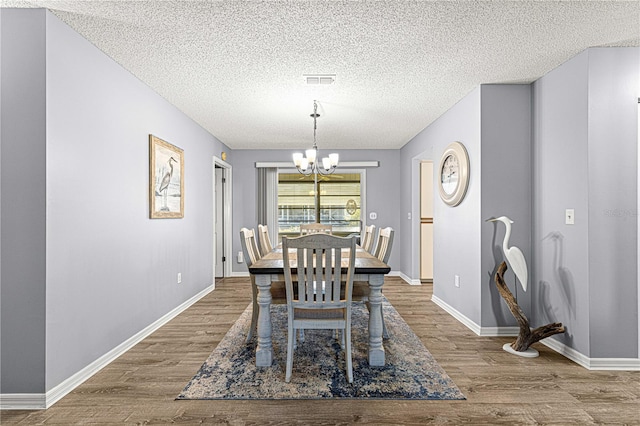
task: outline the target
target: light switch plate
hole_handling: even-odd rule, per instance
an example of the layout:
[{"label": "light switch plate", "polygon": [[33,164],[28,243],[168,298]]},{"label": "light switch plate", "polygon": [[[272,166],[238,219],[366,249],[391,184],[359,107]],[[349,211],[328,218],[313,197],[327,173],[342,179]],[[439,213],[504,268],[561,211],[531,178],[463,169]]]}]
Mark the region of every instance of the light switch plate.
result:
[{"label": "light switch plate", "polygon": [[575,223],[575,216],[574,209],[566,209],[565,214],[565,224],[570,225],[576,224]]}]

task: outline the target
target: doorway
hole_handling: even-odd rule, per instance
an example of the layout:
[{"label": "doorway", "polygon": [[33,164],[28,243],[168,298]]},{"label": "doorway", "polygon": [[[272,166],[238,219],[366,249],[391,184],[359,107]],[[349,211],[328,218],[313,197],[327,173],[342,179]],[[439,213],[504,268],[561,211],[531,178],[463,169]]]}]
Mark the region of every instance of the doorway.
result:
[{"label": "doorway", "polygon": [[214,157],[213,178],[213,217],[214,221],[213,234],[213,253],[214,275],[215,279],[220,279],[231,275],[230,269],[231,265],[231,236],[230,232],[231,224],[231,166],[222,160]]},{"label": "doorway", "polygon": [[423,282],[433,282],[433,162],[429,161],[422,161],[420,164],[420,280]]}]

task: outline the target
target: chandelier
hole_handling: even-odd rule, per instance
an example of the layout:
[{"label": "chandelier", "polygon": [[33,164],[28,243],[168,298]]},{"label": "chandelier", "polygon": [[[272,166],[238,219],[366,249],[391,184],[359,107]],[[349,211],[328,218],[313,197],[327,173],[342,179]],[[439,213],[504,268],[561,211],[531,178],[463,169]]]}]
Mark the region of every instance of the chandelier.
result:
[{"label": "chandelier", "polygon": [[314,99],[314,112],[310,115],[314,120],[313,147],[305,151],[306,156],[299,152],[293,154],[293,161],[298,171],[302,174],[306,176],[314,174],[317,180],[317,175],[328,175],[333,173],[338,165],[339,157],[338,153],[332,153],[327,157],[322,158],[322,165],[320,168],[319,163],[318,150],[316,142],[316,134],[317,124],[316,120],[321,115],[317,113],[317,101]]}]

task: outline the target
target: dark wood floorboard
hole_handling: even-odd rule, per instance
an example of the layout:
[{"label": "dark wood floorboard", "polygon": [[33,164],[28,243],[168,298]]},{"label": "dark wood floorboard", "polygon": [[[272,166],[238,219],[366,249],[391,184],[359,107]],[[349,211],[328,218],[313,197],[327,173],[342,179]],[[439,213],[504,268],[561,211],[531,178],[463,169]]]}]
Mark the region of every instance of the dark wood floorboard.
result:
[{"label": "dark wood floorboard", "polygon": [[516,357],[503,351],[501,346],[513,339],[478,337],[431,301],[432,285],[410,286],[398,278],[387,277],[384,289],[385,295],[467,397],[465,401],[298,400],[278,401],[178,401],[174,399],[199,368],[248,304],[251,298],[248,278],[228,278],[219,282],[215,290],[99,372],[47,410],[0,412],[1,425],[140,424],[181,424],[268,425],[297,424],[337,425],[354,423],[384,425],[462,424],[481,425],[510,424],[552,424],[556,425],[619,424],[640,425],[640,372],[589,371],[540,344],[533,345],[540,351],[540,358],[530,359]]}]

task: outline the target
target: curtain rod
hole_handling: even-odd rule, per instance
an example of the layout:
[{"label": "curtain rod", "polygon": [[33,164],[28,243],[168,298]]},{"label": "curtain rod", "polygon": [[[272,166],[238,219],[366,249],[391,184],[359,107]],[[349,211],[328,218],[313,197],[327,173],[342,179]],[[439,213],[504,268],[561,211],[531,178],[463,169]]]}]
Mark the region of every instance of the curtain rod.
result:
[{"label": "curtain rod", "polygon": [[[340,168],[348,168],[377,167],[381,166],[379,161],[355,161],[351,162],[340,162],[338,169],[336,169],[338,172]],[[256,162],[255,165],[256,168],[293,168],[295,167],[292,162]]]}]

